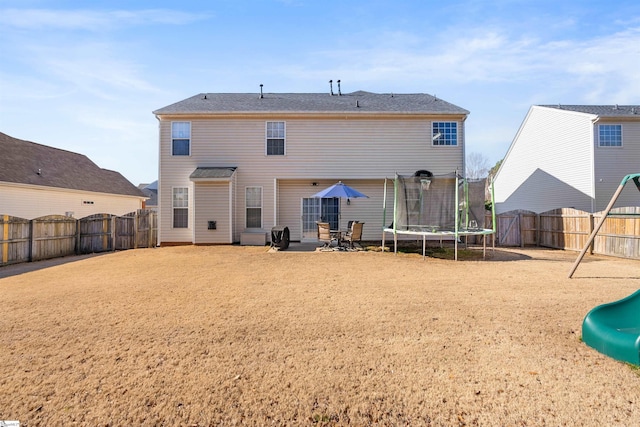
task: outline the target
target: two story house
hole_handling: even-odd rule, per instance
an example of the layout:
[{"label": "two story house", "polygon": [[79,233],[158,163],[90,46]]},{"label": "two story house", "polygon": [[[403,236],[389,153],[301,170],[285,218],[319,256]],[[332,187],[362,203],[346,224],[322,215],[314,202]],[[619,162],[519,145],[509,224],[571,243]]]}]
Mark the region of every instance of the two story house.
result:
[{"label": "two story house", "polygon": [[[625,175],[640,172],[640,106],[602,105],[537,105],[531,107],[511,145],[494,180],[494,192],[496,214],[519,209],[528,210],[538,213],[558,208],[573,208],[593,213],[604,210]],[[634,185],[627,185],[614,207],[640,205],[640,194]]]},{"label": "two story house", "polygon": [[[380,94],[361,91],[350,93],[262,93],[262,86],[259,93],[201,93],[153,112],[159,121],[159,240],[161,245],[238,243],[249,233],[258,233],[260,243],[269,239],[269,230],[276,225],[289,227],[291,241],[314,241],[317,235],[316,221],[322,219],[342,229],[350,219],[365,222],[363,240],[381,240],[383,224],[384,179],[400,174],[411,174],[419,170],[428,170],[436,175],[464,170],[465,134],[464,126],[469,111],[428,94]],[[317,199],[311,196],[339,180],[370,197],[347,200],[329,198]]]}]

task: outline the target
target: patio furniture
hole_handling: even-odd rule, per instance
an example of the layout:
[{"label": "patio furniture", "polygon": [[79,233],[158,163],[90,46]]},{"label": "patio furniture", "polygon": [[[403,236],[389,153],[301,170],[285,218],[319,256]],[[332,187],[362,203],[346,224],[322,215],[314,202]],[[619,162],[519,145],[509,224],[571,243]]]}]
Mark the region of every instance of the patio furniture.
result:
[{"label": "patio furniture", "polygon": [[318,229],[317,234],[318,241],[324,243],[323,248],[329,248],[333,240],[334,240],[331,233],[330,224],[323,222],[317,222]]},{"label": "patio furniture", "polygon": [[342,237],[342,241],[348,243],[350,248],[353,249],[355,242],[361,242],[362,236],[362,231],[364,222],[353,221],[351,225],[350,230]]}]

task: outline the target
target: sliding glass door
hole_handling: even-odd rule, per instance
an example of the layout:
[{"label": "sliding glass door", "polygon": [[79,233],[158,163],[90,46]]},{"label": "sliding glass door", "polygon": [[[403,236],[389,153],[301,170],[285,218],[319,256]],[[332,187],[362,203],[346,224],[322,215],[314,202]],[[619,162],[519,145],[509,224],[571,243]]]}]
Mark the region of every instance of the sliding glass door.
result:
[{"label": "sliding glass door", "polygon": [[303,198],[301,210],[302,212],[302,241],[317,241],[317,222],[329,222],[331,229],[338,229],[339,221],[340,199],[336,198]]}]

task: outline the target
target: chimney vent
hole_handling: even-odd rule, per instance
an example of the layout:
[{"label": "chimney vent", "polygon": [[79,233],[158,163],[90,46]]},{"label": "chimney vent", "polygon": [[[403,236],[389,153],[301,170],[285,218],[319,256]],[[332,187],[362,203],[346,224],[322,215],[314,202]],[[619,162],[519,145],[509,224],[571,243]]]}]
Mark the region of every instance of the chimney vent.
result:
[{"label": "chimney vent", "polygon": [[340,85],[341,81],[339,80],[337,80],[338,88],[338,95],[341,96],[342,96],[341,91],[341,87]]},{"label": "chimney vent", "polygon": [[334,95],[333,91],[333,87],[332,85],[333,81],[331,80],[329,80],[330,86],[330,95],[332,96]]},{"label": "chimney vent", "polygon": [[263,84],[258,85],[260,86],[260,98],[261,100],[264,96],[263,95]]}]

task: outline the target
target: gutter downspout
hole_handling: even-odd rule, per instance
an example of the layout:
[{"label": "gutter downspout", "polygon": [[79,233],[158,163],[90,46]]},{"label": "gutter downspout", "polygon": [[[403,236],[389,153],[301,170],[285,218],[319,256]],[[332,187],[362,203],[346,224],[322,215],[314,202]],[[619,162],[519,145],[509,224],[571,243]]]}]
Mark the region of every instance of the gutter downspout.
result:
[{"label": "gutter downspout", "polygon": [[162,208],[161,185],[162,181],[161,176],[161,166],[160,168],[161,158],[161,121],[158,115],[154,115],[158,122],[158,190],[158,196],[157,204],[158,202],[157,213],[158,213],[157,220],[157,227],[156,246],[160,246],[162,241],[161,234],[162,226],[161,228],[162,220]]},{"label": "gutter downspout", "polygon": [[590,152],[591,168],[591,178],[592,194],[593,196],[591,200],[591,213],[596,212],[597,201],[596,184],[595,158],[595,154],[597,147],[596,134],[595,129],[596,131],[597,122],[599,122],[600,118],[598,115],[595,119],[592,119],[591,134],[591,148]]}]

